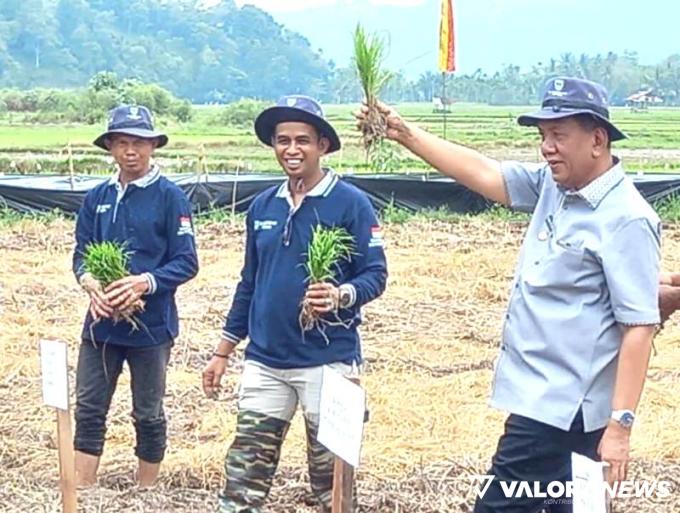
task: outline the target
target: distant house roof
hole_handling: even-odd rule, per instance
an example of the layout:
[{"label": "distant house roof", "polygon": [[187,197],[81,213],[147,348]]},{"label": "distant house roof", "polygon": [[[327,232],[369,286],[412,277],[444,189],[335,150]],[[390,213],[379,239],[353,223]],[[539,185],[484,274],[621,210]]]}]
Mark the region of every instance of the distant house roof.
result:
[{"label": "distant house roof", "polygon": [[663,99],[653,94],[653,89],[645,89],[632,94],[628,97],[626,99],[627,102],[662,103]]}]

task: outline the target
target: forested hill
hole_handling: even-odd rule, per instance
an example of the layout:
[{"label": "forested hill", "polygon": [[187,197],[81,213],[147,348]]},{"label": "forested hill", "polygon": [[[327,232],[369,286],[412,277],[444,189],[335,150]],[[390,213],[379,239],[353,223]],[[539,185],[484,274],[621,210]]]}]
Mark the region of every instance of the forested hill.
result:
[{"label": "forested hill", "polygon": [[198,8],[195,0],[33,0],[0,0],[0,87],[76,87],[86,85],[90,77],[102,70],[114,71],[121,77],[157,83],[194,102],[228,101],[242,97],[276,98],[284,92],[303,91],[310,94],[321,93],[326,86],[330,71],[328,62],[314,52],[305,38],[281,26],[266,12],[251,6],[238,7],[230,0],[210,9]]}]

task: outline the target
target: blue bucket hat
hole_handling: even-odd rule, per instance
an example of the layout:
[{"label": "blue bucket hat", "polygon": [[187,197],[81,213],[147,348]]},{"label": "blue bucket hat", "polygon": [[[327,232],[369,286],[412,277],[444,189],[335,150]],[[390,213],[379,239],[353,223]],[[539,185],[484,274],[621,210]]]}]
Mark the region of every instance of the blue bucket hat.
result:
[{"label": "blue bucket hat", "polygon": [[329,153],[339,150],[341,146],[340,140],[335,130],[325,118],[321,105],[315,100],[309,97],[300,95],[288,95],[280,98],[275,106],[269,108],[260,113],[255,122],[255,132],[261,142],[272,147],[272,138],[275,132],[276,125],[283,122],[301,122],[314,126],[321,135],[330,141]]},{"label": "blue bucket hat", "polygon": [[609,103],[607,90],[601,84],[583,79],[571,77],[556,77],[547,81],[543,98],[541,109],[536,112],[519,116],[518,123],[523,126],[536,126],[539,121],[560,119],[581,114],[588,114],[600,120],[606,126],[611,142],[627,138],[628,137],[610,121],[608,107]]},{"label": "blue bucket hat", "polygon": [[164,147],[168,142],[168,137],[164,134],[154,130],[152,116],[148,108],[144,106],[122,105],[111,110],[109,113],[106,132],[96,138],[93,144],[105,150],[109,149],[106,144],[106,139],[112,135],[117,134],[121,134],[128,135],[145,139],[158,139],[157,147]]}]

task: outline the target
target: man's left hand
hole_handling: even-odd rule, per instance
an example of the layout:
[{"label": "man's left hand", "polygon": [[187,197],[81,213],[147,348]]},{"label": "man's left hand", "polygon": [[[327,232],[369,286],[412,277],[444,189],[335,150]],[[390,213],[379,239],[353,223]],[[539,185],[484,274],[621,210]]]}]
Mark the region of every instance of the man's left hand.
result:
[{"label": "man's left hand", "polygon": [[630,429],[625,428],[611,419],[604,432],[598,448],[598,453],[602,461],[609,464],[609,468],[607,474],[607,481],[611,484],[625,480],[627,475],[630,446]]},{"label": "man's left hand", "polygon": [[309,304],[313,307],[314,312],[318,314],[326,314],[337,310],[339,306],[339,288],[330,283],[314,283],[309,286],[306,293],[305,298]]},{"label": "man's left hand", "polygon": [[145,275],[131,275],[111,283],[105,290],[106,298],[111,306],[119,311],[124,312],[137,302],[149,289],[149,284]]},{"label": "man's left hand", "polygon": [[659,306],[661,322],[663,324],[670,316],[673,313],[680,308],[680,287],[661,284],[659,287]]}]

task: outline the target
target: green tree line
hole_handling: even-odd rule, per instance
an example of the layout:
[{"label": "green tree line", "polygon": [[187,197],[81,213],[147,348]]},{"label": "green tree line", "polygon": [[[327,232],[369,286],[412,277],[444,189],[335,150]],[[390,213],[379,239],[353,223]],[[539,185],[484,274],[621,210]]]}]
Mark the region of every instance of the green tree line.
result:
[{"label": "green tree line", "polygon": [[122,77],[158,84],[178,96],[197,102],[223,102],[246,97],[275,98],[283,91],[319,93],[324,86],[329,72],[329,64],[311,49],[306,39],[276,23],[270,15],[252,6],[237,7],[233,0],[224,1],[212,9],[201,8],[196,0],[134,0],[1,0],[0,5],[0,87],[26,89],[41,87],[83,87],[93,75],[105,69]]},{"label": "green tree line", "polygon": [[[279,24],[266,12],[248,5],[239,8],[233,0],[224,0],[215,7],[203,8],[198,0],[0,0],[0,88],[36,90],[34,97],[48,96],[48,102],[65,104],[60,111],[94,111],[112,91],[89,94],[85,107],[71,105],[72,99],[54,91],[47,93],[36,88],[84,88],[91,78],[104,70],[129,83],[121,89],[129,92],[131,83],[156,84],[176,96],[197,103],[215,102],[224,103],[246,98],[270,101],[285,93],[303,93],[318,97],[326,102],[341,103],[361,101],[361,96],[353,67],[339,67],[313,50],[305,38]],[[627,96],[640,89],[650,88],[669,105],[680,105],[680,54],[675,54],[654,65],[642,65],[634,52],[576,55],[568,53],[525,69],[511,64],[492,74],[479,69],[473,73],[448,75],[445,97],[455,100],[495,104],[536,104],[546,78],[558,75],[575,75],[602,82],[608,87],[614,104],[623,104]],[[413,80],[406,78],[405,70],[395,74],[384,94],[387,101],[431,101],[433,96],[442,96],[442,76],[433,70]],[[9,110],[16,101],[16,95],[3,99]]]},{"label": "green tree line", "polygon": [[[509,65],[491,75],[479,69],[470,74],[453,73],[447,75],[445,85],[441,74],[433,72],[424,73],[417,80],[407,80],[402,73],[396,73],[383,96],[387,101],[431,101],[433,97],[444,97],[457,101],[483,103],[495,105],[517,105],[536,104],[540,99],[543,86],[549,78],[562,75],[576,76],[603,83],[608,89],[613,104],[622,106],[629,95],[642,89],[652,89],[655,94],[663,99],[665,105],[675,106],[680,105],[680,54],[674,54],[655,65],[641,65],[635,52],[626,52],[622,55],[611,52],[606,55],[575,55],[566,53],[545,63],[540,62],[525,71],[514,65]],[[328,89],[334,104],[360,101],[361,95],[352,67],[335,69]]]},{"label": "green tree line", "polygon": [[100,122],[109,110],[122,103],[148,106],[156,115],[173,118],[179,121],[189,121],[193,115],[190,101],[177,98],[170,92],[156,84],[146,84],[130,79],[120,80],[114,72],[100,72],[90,79],[88,87],[72,89],[39,88],[26,90],[12,89],[0,89],[0,112],[16,112],[24,114],[23,121],[39,123],[77,122],[93,123]]}]

